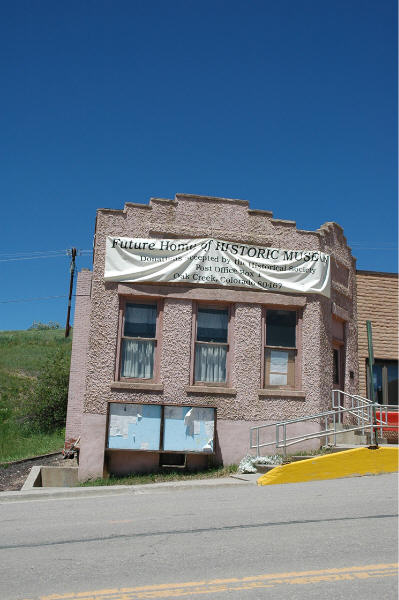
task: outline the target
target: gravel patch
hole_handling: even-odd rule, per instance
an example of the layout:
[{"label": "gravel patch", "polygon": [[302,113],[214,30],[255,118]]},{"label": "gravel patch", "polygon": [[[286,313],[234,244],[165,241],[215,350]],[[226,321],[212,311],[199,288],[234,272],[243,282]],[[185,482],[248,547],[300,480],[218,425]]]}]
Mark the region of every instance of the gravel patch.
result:
[{"label": "gravel patch", "polygon": [[76,459],[64,459],[61,452],[54,455],[41,457],[43,456],[36,457],[25,461],[16,461],[4,466],[0,466],[0,491],[17,491],[21,489],[33,466],[49,466],[64,467],[77,466]]}]

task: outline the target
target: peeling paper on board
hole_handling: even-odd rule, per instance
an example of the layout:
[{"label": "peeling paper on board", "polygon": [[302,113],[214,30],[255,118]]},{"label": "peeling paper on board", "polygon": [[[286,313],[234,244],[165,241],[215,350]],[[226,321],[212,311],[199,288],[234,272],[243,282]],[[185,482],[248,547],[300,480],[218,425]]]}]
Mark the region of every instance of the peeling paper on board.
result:
[{"label": "peeling paper on board", "polygon": [[205,432],[206,436],[212,439],[213,439],[214,431],[214,422],[212,421],[205,421],[204,424]]},{"label": "peeling paper on board", "polygon": [[191,408],[186,414],[184,418],[184,424],[185,426],[189,426],[189,422],[190,423],[193,411],[193,408]]},{"label": "peeling paper on board", "polygon": [[212,452],[213,450],[213,439],[209,439],[211,440],[208,440],[207,444],[203,446],[202,450],[208,452]]},{"label": "peeling paper on board", "polygon": [[177,406],[166,406],[165,409],[165,417],[168,419],[174,419],[181,420],[183,415],[183,407]]},{"label": "peeling paper on board", "polygon": [[195,420],[194,422],[193,433],[195,435],[199,435],[200,433],[201,425],[200,421]]},{"label": "peeling paper on board", "polygon": [[121,436],[122,434],[119,427],[111,425],[110,430],[110,436],[113,437]]}]

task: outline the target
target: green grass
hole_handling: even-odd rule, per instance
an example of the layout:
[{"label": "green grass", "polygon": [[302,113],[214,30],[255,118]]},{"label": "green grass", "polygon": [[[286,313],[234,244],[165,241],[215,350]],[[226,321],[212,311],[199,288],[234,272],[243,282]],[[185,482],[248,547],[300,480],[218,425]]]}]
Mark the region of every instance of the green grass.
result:
[{"label": "green grass", "polygon": [[316,456],[320,455],[329,454],[333,452],[333,449],[329,447],[325,448],[326,447],[319,447],[321,448],[310,450],[304,450],[295,452],[287,453],[287,458],[289,458],[292,456]]},{"label": "green grass", "polygon": [[64,337],[64,330],[28,330],[26,331],[0,331],[0,462],[20,459],[56,451],[62,448],[64,443],[64,432],[59,432],[48,434],[30,432],[23,424],[24,420],[22,397],[28,397],[34,387],[37,376],[47,361],[54,356],[60,347],[66,346],[70,353],[72,339]]},{"label": "green grass", "polygon": [[39,433],[31,433],[21,426],[11,421],[4,423],[0,423],[0,464],[6,462],[59,451],[63,448],[65,433],[63,430],[49,434]]},{"label": "green grass", "polygon": [[99,478],[95,480],[90,480],[79,485],[85,487],[98,486],[131,485],[158,483],[176,481],[193,480],[214,478],[227,477],[233,473],[237,472],[237,465],[231,465],[227,467],[212,468],[202,471],[193,472],[176,470],[170,471],[162,470],[157,473],[145,474],[134,474],[124,477],[120,477],[112,476],[108,478]]},{"label": "green grass", "polygon": [[63,330],[45,330],[41,331],[33,330],[27,331],[0,331],[0,371],[16,374],[35,377],[38,373],[43,365],[54,353],[56,349],[63,345],[71,346],[71,337],[65,339]]}]

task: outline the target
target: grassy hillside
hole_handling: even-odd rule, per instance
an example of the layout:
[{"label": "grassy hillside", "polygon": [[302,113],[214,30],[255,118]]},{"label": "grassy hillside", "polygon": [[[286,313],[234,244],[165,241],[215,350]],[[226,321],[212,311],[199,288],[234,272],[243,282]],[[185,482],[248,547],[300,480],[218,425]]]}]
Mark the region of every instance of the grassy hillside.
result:
[{"label": "grassy hillside", "polygon": [[40,370],[48,358],[54,355],[55,350],[62,346],[71,347],[71,337],[65,339],[63,330],[29,330],[25,331],[0,331],[0,372],[5,372],[15,374],[21,376],[37,376]]},{"label": "grassy hillside", "polygon": [[41,433],[31,431],[26,419],[26,415],[29,399],[33,395],[38,377],[61,348],[66,355],[70,355],[71,347],[71,338],[65,339],[63,330],[29,330],[27,331],[0,331],[0,462],[58,450],[63,446],[63,432]]}]

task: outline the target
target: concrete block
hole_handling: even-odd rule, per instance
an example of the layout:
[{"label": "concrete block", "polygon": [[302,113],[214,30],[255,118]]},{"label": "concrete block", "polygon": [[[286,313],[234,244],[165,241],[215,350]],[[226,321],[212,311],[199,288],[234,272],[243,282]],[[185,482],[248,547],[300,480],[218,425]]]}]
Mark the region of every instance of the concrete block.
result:
[{"label": "concrete block", "polygon": [[41,479],[42,487],[75,487],[78,483],[78,467],[59,467],[41,466]]},{"label": "concrete block", "polygon": [[267,473],[273,469],[274,469],[276,465],[268,465],[255,463],[254,465],[257,470],[258,473]]},{"label": "concrete block", "polygon": [[39,466],[33,466],[31,469],[29,474],[24,484],[21,489],[21,491],[29,490],[35,487],[41,487],[42,483],[41,478],[41,467]]}]

